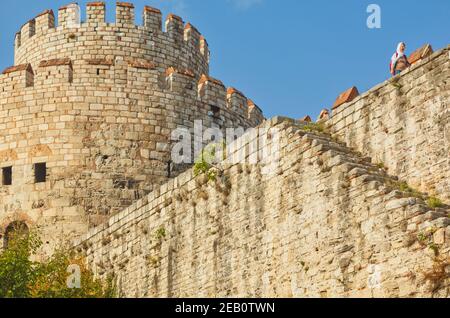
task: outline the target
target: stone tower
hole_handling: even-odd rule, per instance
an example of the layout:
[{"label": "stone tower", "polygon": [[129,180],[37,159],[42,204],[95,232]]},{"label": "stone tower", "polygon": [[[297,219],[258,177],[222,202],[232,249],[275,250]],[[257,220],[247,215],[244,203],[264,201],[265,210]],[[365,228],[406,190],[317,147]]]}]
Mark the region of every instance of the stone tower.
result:
[{"label": "stone tower", "polygon": [[178,127],[193,128],[195,120],[202,120],[203,125],[224,129],[228,127],[255,127],[264,120],[261,110],[236,89],[225,87],[222,82],[209,76],[209,51],[207,42],[195,27],[173,14],[168,15],[163,26],[162,13],[156,9],[146,6],[143,12],[143,25],[135,25],[135,10],[133,4],[118,2],[115,23],[105,23],[105,4],[101,2],[87,4],[86,20],[81,22],[79,5],[73,4],[58,9],[58,26],[53,11],[47,10],[23,25],[15,37],[15,64],[0,75],[0,162],[2,181],[0,188],[0,234],[6,239],[14,228],[39,228],[50,251],[58,240],[86,233],[90,227],[100,224],[148,193],[157,185],[182,172],[187,167],[170,165],[171,132]]}]

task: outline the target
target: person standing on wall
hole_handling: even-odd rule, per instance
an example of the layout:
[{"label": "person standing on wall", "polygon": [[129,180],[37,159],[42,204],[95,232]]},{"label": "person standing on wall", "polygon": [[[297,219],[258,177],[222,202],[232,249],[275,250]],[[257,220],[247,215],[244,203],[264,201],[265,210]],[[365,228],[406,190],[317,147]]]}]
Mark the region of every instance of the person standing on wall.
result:
[{"label": "person standing on wall", "polygon": [[394,54],[391,59],[390,67],[390,71],[393,76],[400,74],[401,72],[410,66],[410,64],[406,55],[405,56],[406,45],[404,42],[400,42],[397,47],[397,51]]}]

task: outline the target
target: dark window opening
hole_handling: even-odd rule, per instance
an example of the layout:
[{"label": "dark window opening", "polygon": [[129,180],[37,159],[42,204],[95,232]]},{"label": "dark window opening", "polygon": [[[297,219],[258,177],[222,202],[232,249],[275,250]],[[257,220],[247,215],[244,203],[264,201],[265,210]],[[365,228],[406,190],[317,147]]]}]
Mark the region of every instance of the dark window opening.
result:
[{"label": "dark window opening", "polygon": [[2,184],[8,186],[8,185],[12,185],[12,167],[5,167],[3,168],[2,169]]},{"label": "dark window opening", "polygon": [[212,105],[210,105],[210,111],[212,112],[213,116],[215,116],[216,117],[220,115],[220,108],[216,106]]},{"label": "dark window opening", "polygon": [[172,162],[173,164],[172,160],[169,160],[167,164],[167,172],[168,178],[171,178],[172,172]]},{"label": "dark window opening", "polygon": [[101,75],[100,74],[100,69],[97,69],[97,76]]},{"label": "dark window opening", "polygon": [[47,172],[46,163],[37,163],[34,165],[35,179],[35,183],[41,183],[46,182],[46,178]]},{"label": "dark window opening", "polygon": [[29,234],[29,230],[27,225],[23,222],[11,222],[6,229],[4,239],[4,249],[8,248],[8,246],[12,239],[19,239],[24,237],[28,235]]}]

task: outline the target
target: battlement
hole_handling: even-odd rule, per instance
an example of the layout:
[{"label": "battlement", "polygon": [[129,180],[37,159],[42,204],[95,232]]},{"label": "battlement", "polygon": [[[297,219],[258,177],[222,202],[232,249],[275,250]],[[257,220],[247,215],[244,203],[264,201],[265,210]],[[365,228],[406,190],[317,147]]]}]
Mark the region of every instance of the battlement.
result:
[{"label": "battlement", "polygon": [[145,6],[143,12],[143,25],[148,29],[155,32],[162,31],[162,14],[160,10],[149,6]]},{"label": "battlement", "polygon": [[10,92],[16,90],[22,90],[26,88],[34,86],[34,72],[30,64],[24,64],[20,65],[14,66],[8,68],[4,70],[0,76],[0,92]]},{"label": "battlement", "polygon": [[171,67],[166,70],[165,75],[166,82],[170,91],[178,93],[184,95],[188,95],[197,97],[196,91],[194,89],[196,80],[194,73],[190,70],[182,70],[174,68],[175,67]]},{"label": "battlement", "polygon": [[198,95],[201,100],[216,109],[221,109],[226,108],[227,104],[226,103],[226,88],[223,83],[219,80],[215,79],[204,74],[200,79],[198,83]]},{"label": "battlement", "polygon": [[229,108],[241,115],[244,116],[244,113],[247,113],[248,105],[247,99],[245,95],[237,89],[231,87],[227,89],[227,102],[228,108]]},{"label": "battlement", "polygon": [[184,39],[188,44],[194,48],[200,48],[200,47],[202,36],[198,30],[192,24],[188,23],[187,23],[184,29]]},{"label": "battlement", "polygon": [[[149,41],[155,41],[184,48],[182,54],[192,55],[194,59],[201,60],[205,65],[209,64],[209,52],[208,45],[203,35],[190,23],[185,24],[182,18],[170,13],[165,20],[165,30],[162,29],[162,14],[160,10],[149,6],[145,6],[142,13],[142,25],[136,25],[135,20],[135,8],[132,3],[124,2],[116,2],[115,21],[107,24],[105,19],[107,7],[105,2],[91,2],[86,4],[86,18],[82,20],[80,6],[74,2],[58,9],[58,26],[55,22],[55,16],[53,10],[46,10],[23,25],[17,33],[15,37],[16,63],[33,62],[28,60],[26,56],[35,45],[54,46],[59,44],[54,42],[58,36],[65,38],[63,42],[78,43],[83,34],[101,30],[105,33],[107,44],[111,45],[111,41],[116,41],[118,47],[122,46],[124,37],[129,37],[131,41],[139,41],[141,34],[148,37]],[[41,56],[41,59],[57,58],[53,56]],[[88,42],[81,45],[89,45]],[[204,68],[203,72],[208,70]]]},{"label": "battlement", "polygon": [[135,21],[134,6],[133,4],[129,3],[121,2],[117,2],[116,5],[116,24],[119,25],[133,25]]},{"label": "battlement", "polygon": [[37,74],[37,83],[42,86],[55,84],[56,83],[73,83],[73,67],[72,62],[68,57],[63,59],[55,59],[46,61],[42,61],[39,65],[39,70]]},{"label": "battlement", "polygon": [[36,23],[35,27],[36,29],[36,33],[39,34],[43,33],[50,29],[55,27],[55,18],[53,10],[47,10],[39,14],[35,19]]},{"label": "battlement", "polygon": [[73,83],[73,67],[72,62],[69,58],[62,59],[44,60],[39,63],[36,74],[33,70],[31,64],[24,64],[10,67],[4,70],[0,76],[0,91],[5,92],[15,92],[19,95],[24,88],[45,88],[56,84]]},{"label": "battlement", "polygon": [[[58,10],[58,22],[60,27],[63,28],[70,28],[79,27],[81,22],[80,8],[77,3],[73,3],[62,7]],[[89,6],[88,6],[87,10],[88,14],[92,13]]]},{"label": "battlement", "polygon": [[[63,58],[39,61],[36,76],[30,63],[7,68],[0,76],[0,87],[1,91],[15,92],[20,95],[23,88],[32,87],[37,90],[44,90],[56,86],[68,84],[92,86],[92,80],[98,85],[105,85],[124,86],[131,89],[167,90],[180,96],[187,96],[206,104],[215,115],[222,110],[228,113],[232,114],[256,125],[264,120],[263,112],[254,102],[249,99],[240,91],[231,87],[227,88],[221,81],[204,74],[198,79],[192,70],[172,67],[165,69],[163,65],[159,65],[149,60],[140,59],[104,58],[85,59],[74,65],[74,61],[67,57]],[[161,85],[161,78],[164,78],[165,85]]]},{"label": "battlement", "polygon": [[105,21],[105,11],[106,13],[105,7],[105,3],[101,2],[93,2],[87,4],[86,13],[87,17],[86,18],[87,23],[97,24],[104,23]]}]

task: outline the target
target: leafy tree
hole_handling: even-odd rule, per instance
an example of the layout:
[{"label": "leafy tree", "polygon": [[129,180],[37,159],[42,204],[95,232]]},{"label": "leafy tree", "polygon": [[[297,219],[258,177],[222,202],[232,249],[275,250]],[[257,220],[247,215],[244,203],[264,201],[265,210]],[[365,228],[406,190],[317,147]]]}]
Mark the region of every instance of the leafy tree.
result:
[{"label": "leafy tree", "polygon": [[[8,245],[4,251],[0,253],[0,298],[112,298],[116,296],[116,291],[114,279],[110,276],[106,282],[95,279],[94,275],[86,266],[83,258],[76,257],[71,253],[63,249],[59,249],[52,256],[41,262],[32,261],[38,250],[43,245],[36,234],[31,234],[24,236],[13,236],[8,243]],[[70,288],[67,282],[71,274],[67,269],[72,265],[76,265],[79,270],[80,276],[80,288]]]},{"label": "leafy tree", "polygon": [[30,257],[42,244],[40,240],[35,235],[31,234],[24,237],[12,236],[8,241],[8,245],[4,251],[0,254],[0,298],[27,298],[31,296],[29,284],[35,280],[36,276],[36,272],[34,269],[37,264],[31,261]]}]

